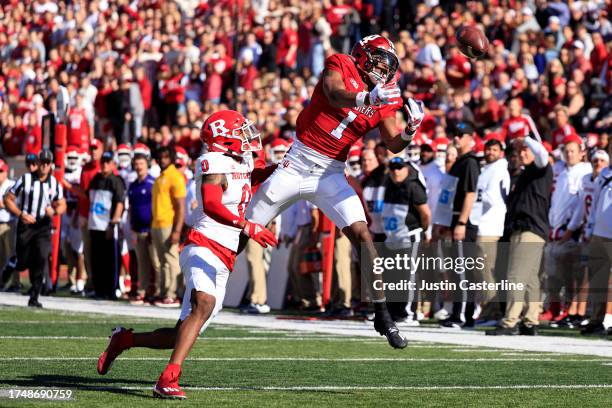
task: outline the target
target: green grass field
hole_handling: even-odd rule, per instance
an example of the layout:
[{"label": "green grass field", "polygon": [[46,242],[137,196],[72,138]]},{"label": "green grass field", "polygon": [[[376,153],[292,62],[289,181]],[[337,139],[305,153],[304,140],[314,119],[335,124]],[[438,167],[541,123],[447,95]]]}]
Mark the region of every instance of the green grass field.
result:
[{"label": "green grass field", "polygon": [[14,400],[0,396],[0,407],[59,406],[82,407],[201,406],[390,406],[523,406],[609,406],[612,402],[612,359],[564,354],[523,352],[413,342],[406,350],[392,350],[383,339],[346,337],[212,325],[197,343],[183,369],[182,384],[188,395],[187,401],[160,401],[152,397],[151,388],[165,365],[170,352],[144,349],[129,350],[120,357],[106,376],[99,376],[96,371],[97,358],[106,345],[110,330],[118,324],[142,331],[175,324],[168,321],[97,315],[71,314],[0,306],[0,390],[44,388],[73,390],[74,399],[62,402]]}]

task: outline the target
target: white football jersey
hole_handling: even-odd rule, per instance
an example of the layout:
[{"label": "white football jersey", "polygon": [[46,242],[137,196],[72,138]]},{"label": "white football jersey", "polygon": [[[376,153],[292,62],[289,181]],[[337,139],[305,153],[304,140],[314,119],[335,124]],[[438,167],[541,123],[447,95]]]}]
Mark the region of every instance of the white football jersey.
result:
[{"label": "white football jersey", "polygon": [[606,238],[612,239],[612,167],[608,167],[602,171],[596,180],[596,189],[591,213],[589,219],[589,223],[587,227],[587,236],[595,235]]},{"label": "white football jersey", "polygon": [[506,212],[506,200],[509,193],[510,185],[510,178],[508,170],[508,162],[504,157],[492,163],[488,164],[483,167],[477,183],[477,196],[470,215],[470,219],[471,223],[479,227],[478,236],[495,236],[502,237],[504,230],[504,224]]},{"label": "white football jersey", "polygon": [[593,179],[592,174],[586,174],[582,179],[582,187],[578,193],[578,204],[577,208],[574,212],[568,225],[568,229],[575,231],[579,229],[582,225],[586,224],[590,216],[594,200],[595,194],[597,190],[597,179]]},{"label": "white football jersey", "polygon": [[197,160],[195,169],[196,191],[198,206],[194,211],[193,218],[193,228],[208,238],[233,251],[237,251],[241,229],[220,223],[211,218],[203,211],[202,190],[202,176],[210,174],[225,174],[228,185],[222,196],[222,204],[232,213],[243,218],[248,204],[252,197],[251,186],[251,173],[253,169],[253,160],[250,154],[243,156],[242,163],[220,152],[210,152],[202,155]]}]

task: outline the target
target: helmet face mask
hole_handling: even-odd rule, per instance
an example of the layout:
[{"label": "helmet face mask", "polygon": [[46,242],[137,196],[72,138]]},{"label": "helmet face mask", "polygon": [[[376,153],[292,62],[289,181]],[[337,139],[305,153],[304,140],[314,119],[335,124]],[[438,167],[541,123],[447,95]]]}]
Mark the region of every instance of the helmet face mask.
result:
[{"label": "helmet face mask", "polygon": [[229,110],[224,110],[211,115],[204,124],[201,131],[201,137],[203,141],[208,147],[208,151],[225,153],[237,157],[241,157],[245,153],[258,151],[262,149],[262,144],[259,130],[255,127],[254,123],[247,119],[238,112]]},{"label": "helmet face mask", "polygon": [[373,35],[364,38],[353,46],[351,54],[354,59],[359,70],[374,85],[381,83],[383,84],[393,80],[399,66],[399,60],[396,54],[394,46],[389,40],[379,35]]}]

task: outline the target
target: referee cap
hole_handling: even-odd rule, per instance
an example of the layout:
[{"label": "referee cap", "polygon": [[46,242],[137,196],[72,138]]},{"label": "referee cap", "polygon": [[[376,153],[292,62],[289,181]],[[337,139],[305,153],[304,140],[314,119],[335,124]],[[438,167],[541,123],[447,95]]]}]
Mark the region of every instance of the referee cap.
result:
[{"label": "referee cap", "polygon": [[46,149],[44,149],[39,152],[38,159],[40,163],[52,163],[53,161],[53,154],[50,150]]}]

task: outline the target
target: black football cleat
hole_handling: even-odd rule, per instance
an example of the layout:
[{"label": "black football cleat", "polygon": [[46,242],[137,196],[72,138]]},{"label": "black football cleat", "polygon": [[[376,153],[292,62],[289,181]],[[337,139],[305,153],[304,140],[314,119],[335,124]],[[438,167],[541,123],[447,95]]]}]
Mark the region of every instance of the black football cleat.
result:
[{"label": "black football cleat", "polygon": [[374,327],[377,332],[382,336],[383,335],[387,338],[389,345],[397,349],[402,349],[406,347],[408,343],[405,337],[401,335],[398,329],[388,313],[380,312],[376,312],[374,319]]}]

